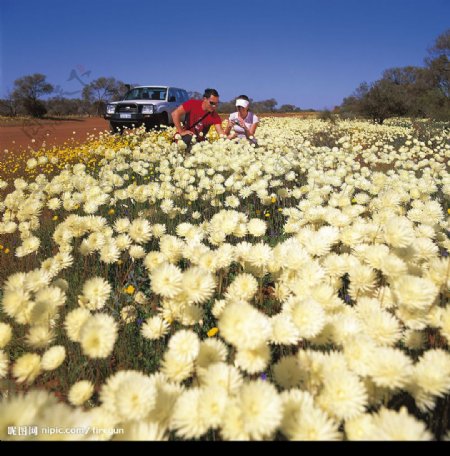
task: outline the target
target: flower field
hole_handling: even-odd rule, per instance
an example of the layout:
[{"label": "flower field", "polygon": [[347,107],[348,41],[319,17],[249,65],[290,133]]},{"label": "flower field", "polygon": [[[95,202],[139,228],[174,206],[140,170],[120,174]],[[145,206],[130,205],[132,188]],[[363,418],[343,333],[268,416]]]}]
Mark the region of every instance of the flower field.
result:
[{"label": "flower field", "polygon": [[83,145],[43,148],[29,155],[9,154],[0,167],[0,439],[65,440],[427,440],[450,439],[450,208],[450,126],[395,119],[381,126],[359,121],[328,121],[287,118],[262,118],[258,133],[258,146],[214,137],[195,145],[189,155],[172,140],[174,129],[146,132],[140,129],[120,136],[104,133],[90,137]]}]

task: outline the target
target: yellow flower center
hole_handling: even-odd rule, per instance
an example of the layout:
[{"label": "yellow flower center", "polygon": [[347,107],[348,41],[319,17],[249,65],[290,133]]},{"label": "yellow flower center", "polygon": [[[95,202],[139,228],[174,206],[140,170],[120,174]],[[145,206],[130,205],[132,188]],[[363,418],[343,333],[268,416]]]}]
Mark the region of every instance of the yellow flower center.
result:
[{"label": "yellow flower center", "polygon": [[216,335],[219,331],[220,330],[216,327],[211,328],[207,333],[207,336],[210,337],[212,337]]},{"label": "yellow flower center", "polygon": [[135,289],[135,288],[132,284],[128,285],[125,289],[124,287],[124,292],[131,295],[134,293]]}]

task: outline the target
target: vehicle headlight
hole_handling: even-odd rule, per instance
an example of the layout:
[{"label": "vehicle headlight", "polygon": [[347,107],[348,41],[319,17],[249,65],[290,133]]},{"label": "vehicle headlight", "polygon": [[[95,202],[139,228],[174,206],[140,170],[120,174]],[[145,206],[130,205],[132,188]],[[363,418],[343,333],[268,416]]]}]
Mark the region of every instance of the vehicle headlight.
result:
[{"label": "vehicle headlight", "polygon": [[115,110],[116,106],[111,104],[108,104],[106,108],[107,115],[108,114],[114,114],[115,112]]},{"label": "vehicle headlight", "polygon": [[155,110],[155,109],[154,105],[143,105],[142,108],[142,114],[153,114]]}]

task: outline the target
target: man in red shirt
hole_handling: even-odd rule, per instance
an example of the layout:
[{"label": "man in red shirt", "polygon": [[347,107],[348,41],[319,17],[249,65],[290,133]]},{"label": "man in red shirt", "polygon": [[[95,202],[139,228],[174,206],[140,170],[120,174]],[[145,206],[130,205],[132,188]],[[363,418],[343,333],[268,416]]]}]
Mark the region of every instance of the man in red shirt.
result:
[{"label": "man in red shirt", "polygon": [[[178,134],[179,134],[189,148],[194,134],[197,141],[203,141],[212,124],[219,135],[224,135],[221,125],[221,120],[216,111],[219,101],[219,95],[216,89],[206,89],[203,95],[203,99],[199,100],[191,99],[181,105],[172,112],[172,118]],[[181,119],[184,115],[184,126],[181,125]]]}]

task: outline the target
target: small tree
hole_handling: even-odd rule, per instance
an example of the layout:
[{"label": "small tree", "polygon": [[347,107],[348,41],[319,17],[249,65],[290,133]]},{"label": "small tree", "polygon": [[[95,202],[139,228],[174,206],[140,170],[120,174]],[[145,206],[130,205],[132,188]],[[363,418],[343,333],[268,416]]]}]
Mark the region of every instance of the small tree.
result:
[{"label": "small tree", "polygon": [[286,113],[291,112],[298,112],[302,110],[296,106],[292,104],[284,104],[277,110],[280,112]]},{"label": "small tree", "polygon": [[405,114],[412,117],[422,117],[426,116],[423,103],[424,97],[428,90],[432,88],[427,74],[427,70],[423,68],[411,66],[404,67],[392,68],[383,72],[383,80],[387,81],[395,85],[394,87],[394,91],[400,94],[404,108]]},{"label": "small tree", "polygon": [[271,99],[264,100],[252,103],[253,111],[261,113],[262,112],[274,112],[276,109],[277,102],[275,99],[271,98]]},{"label": "small tree", "polygon": [[361,100],[362,106],[361,106],[363,114],[369,117],[375,122],[381,124],[389,117],[406,115],[407,110],[405,104],[405,95],[402,86],[396,84],[384,79],[381,79],[373,84],[365,97]]},{"label": "small tree", "polygon": [[405,87],[389,79],[383,78],[370,85],[364,82],[357,89],[352,96],[344,99],[342,106],[342,113],[352,112],[367,117],[380,124],[389,117],[405,115],[407,112]]},{"label": "small tree", "polygon": [[46,112],[45,104],[38,98],[53,91],[53,87],[50,83],[46,82],[46,76],[36,72],[35,74],[26,76],[15,80],[14,83],[15,88],[12,94],[12,97],[23,106],[27,113],[35,117],[42,117]]},{"label": "small tree", "polygon": [[88,84],[83,88],[82,95],[84,100],[90,102],[93,106],[97,115],[101,115],[104,111],[106,104],[110,101],[120,99],[123,93],[126,92],[126,86],[123,82],[111,77],[101,77]]},{"label": "small tree", "polygon": [[337,115],[329,110],[328,109],[324,109],[319,115],[318,118],[323,121],[328,122],[334,125],[337,123]]}]

